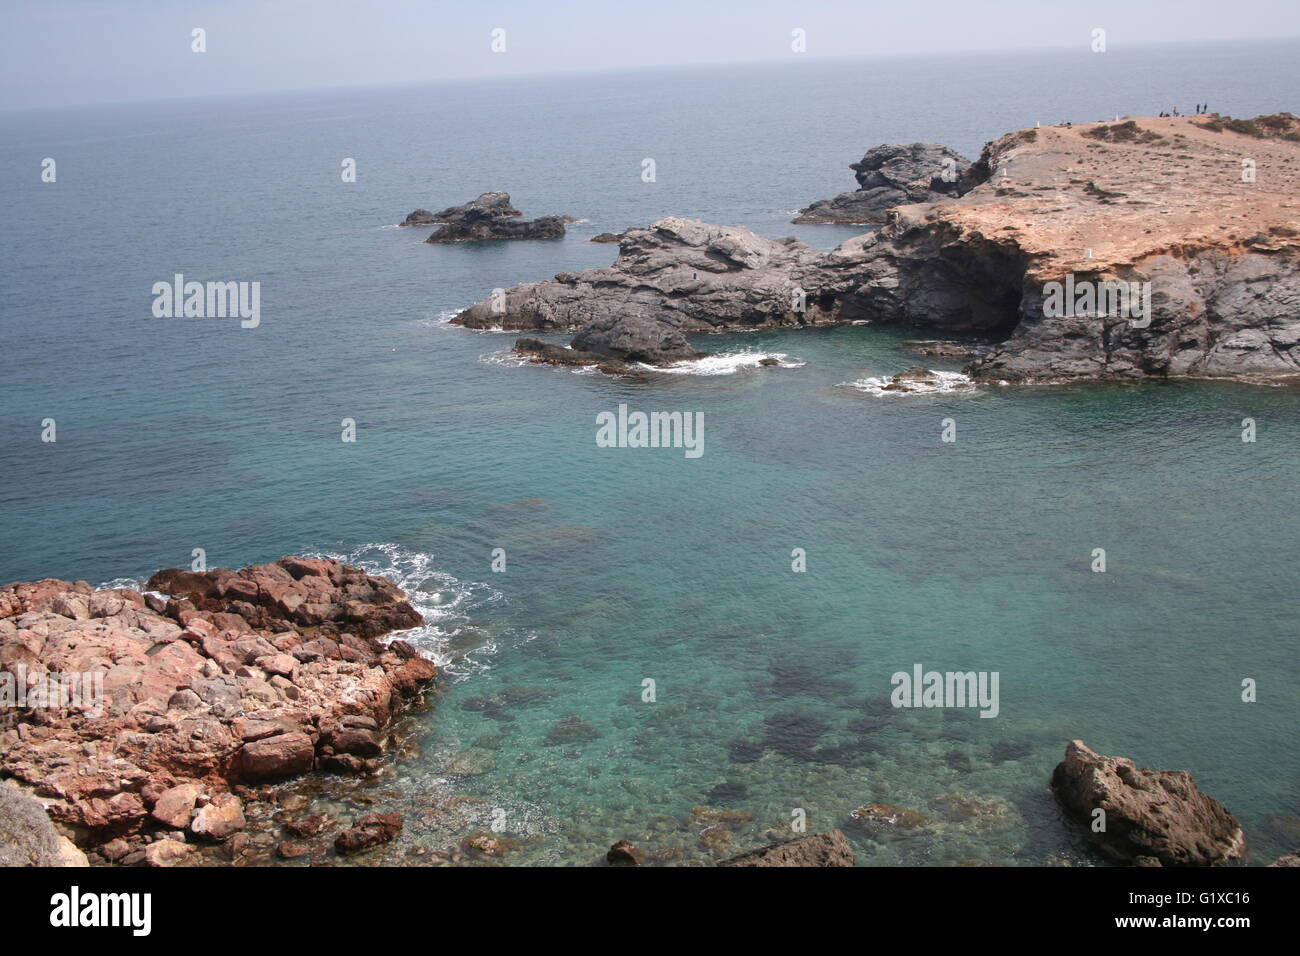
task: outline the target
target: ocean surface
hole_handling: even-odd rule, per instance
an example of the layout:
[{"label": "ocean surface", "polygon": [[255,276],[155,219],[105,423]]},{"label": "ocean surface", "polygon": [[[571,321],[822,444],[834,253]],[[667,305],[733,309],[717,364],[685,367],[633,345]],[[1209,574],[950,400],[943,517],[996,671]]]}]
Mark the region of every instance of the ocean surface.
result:
[{"label": "ocean surface", "polygon": [[[788,224],[794,209],[853,187],[850,164],[876,143],[933,140],[975,157],[985,141],[1017,127],[1209,106],[1237,117],[1300,108],[1300,43],[1283,42],[934,57],[820,60],[318,92],[0,114],[0,277],[0,579],[139,580],[204,548],[210,566],[239,567],[293,553],[334,554],[389,575],[411,591],[429,624],[412,637],[445,665],[429,703],[402,721],[402,754],[375,782],[310,782],[330,806],[402,811],[408,826],[397,843],[360,861],[430,862],[469,833],[497,826],[512,864],[589,864],[624,837],[669,863],[703,862],[788,835],[801,811],[810,832],[845,826],[864,865],[1098,863],[1055,807],[1046,783],[1070,738],[1153,767],[1185,769],[1243,820],[1256,863],[1300,845],[1300,670],[1296,624],[1300,394],[1282,389],[1208,383],[972,388],[883,397],[867,383],[921,361],[903,343],[915,333],[863,326],[703,337],[695,344],[723,357],[637,382],[512,362],[509,336],[450,327],[448,317],[497,288],[611,262],[617,249],[588,238],[677,214],[833,247],[858,229]],[[427,246],[427,230],[394,227],[415,207],[436,209],[504,189],[525,214],[578,216],[565,240]],[[1000,713],[889,707],[892,673],[924,669],[999,672]],[[596,416],[623,403],[633,410],[703,412],[705,453],[595,446]],[[189,279],[261,282],[261,320],[154,318],[152,286],[179,272]],[[875,801],[918,811],[922,826],[871,831],[852,826],[851,811]],[[57,160],[57,182],[40,181],[43,158]],[[1241,441],[1242,419],[1256,419],[1258,441]],[[1258,702],[1241,702],[1245,678],[1258,681]],[[41,442],[42,420],[56,420],[57,442]],[[341,442],[342,419],[357,422],[357,441]],[[945,418],[956,421],[958,441],[939,441]],[[492,549],[505,548],[506,572],[491,571]],[[341,180],[343,159],[356,159],[357,182]],[[1092,572],[1093,549],[1106,549],[1106,573]],[[656,182],[642,182],[642,159],[655,159]],[[792,571],[793,549],[805,550],[807,572]]]}]

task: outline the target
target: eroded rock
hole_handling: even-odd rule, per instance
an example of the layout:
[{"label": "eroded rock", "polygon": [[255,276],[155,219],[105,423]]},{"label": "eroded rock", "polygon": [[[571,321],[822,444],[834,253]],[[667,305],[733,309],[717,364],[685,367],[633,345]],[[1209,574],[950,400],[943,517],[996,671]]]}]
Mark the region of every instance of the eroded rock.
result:
[{"label": "eroded rock", "polygon": [[[1086,827],[1091,839],[1107,854],[1123,862],[1145,865],[1201,866],[1221,864],[1245,855],[1245,839],[1240,824],[1220,802],[1198,791],[1189,772],[1137,769],[1132,760],[1099,755],[1077,739],[1068,744],[1064,760],[1056,767],[1051,780],[1052,789],[1067,812]],[[1096,832],[1093,828],[1096,810],[1104,811],[1104,832]]]}]

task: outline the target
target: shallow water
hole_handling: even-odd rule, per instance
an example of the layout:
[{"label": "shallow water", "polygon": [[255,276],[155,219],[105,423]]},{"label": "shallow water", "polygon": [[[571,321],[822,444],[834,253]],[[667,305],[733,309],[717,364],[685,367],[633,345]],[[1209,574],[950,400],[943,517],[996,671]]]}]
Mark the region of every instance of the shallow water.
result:
[{"label": "shallow water", "polygon": [[[1111,63],[1091,84],[1064,81],[1059,59],[1019,55],[662,72],[3,115],[6,374],[0,379],[1,579],[144,577],[205,547],[210,565],[241,566],[295,552],[334,554],[394,576],[431,622],[415,639],[446,666],[428,707],[405,720],[405,751],[378,781],[310,783],[334,800],[355,792],[408,816],[402,839],[366,863],[448,845],[494,821],[519,842],[505,862],[586,864],[625,837],[675,862],[706,861],[789,833],[793,810],[805,810],[810,831],[846,825],[865,864],[1095,862],[1054,809],[1045,781],[1071,737],[1151,766],[1187,769],[1244,822],[1256,862],[1294,847],[1300,803],[1294,549],[1300,414],[1295,391],[1220,384],[971,388],[887,397],[853,385],[919,364],[954,372],[959,363],[917,357],[900,345],[916,333],[859,326],[696,338],[720,360],[635,381],[493,360],[512,339],[448,326],[445,316],[501,286],[610,262],[616,250],[584,240],[667,214],[692,215],[831,247],[855,229],[788,225],[788,211],[851,186],[847,164],[878,141],[937,139],[974,156],[983,140],[1020,125],[1160,109],[1204,97],[1184,83],[1192,53],[1172,47]],[[564,241],[428,246],[423,231],[392,228],[413,207],[435,208],[505,188],[525,213],[583,216]],[[1295,45],[1265,44],[1217,53],[1196,75],[1234,115],[1276,110],[1296,102]],[[150,286],[173,275],[262,281],[262,324],[152,318]],[[1000,673],[1000,714],[889,708],[890,674],[925,668]],[[704,412],[705,453],[595,446],[596,416],[623,403],[642,411]],[[873,801],[923,812],[926,826],[882,834],[852,827],[850,812]],[[702,805],[753,815],[706,833]],[[359,182],[345,186],[337,172],[343,156],[358,159]],[[59,183],[39,183],[39,159],[58,157]],[[1240,702],[1241,680],[1259,680],[1259,702]],[[658,182],[640,182],[642,157],[657,158]],[[38,441],[43,418],[57,419],[58,443]],[[357,420],[357,443],[339,441],[342,418]],[[1258,422],[1258,442],[1240,441],[1244,417]],[[490,571],[492,548],[506,549],[506,573]],[[1090,571],[1093,548],[1106,549],[1107,573]],[[806,550],[807,572],[790,570],[794,548]],[[956,422],[957,442],[940,441],[944,418]]]}]

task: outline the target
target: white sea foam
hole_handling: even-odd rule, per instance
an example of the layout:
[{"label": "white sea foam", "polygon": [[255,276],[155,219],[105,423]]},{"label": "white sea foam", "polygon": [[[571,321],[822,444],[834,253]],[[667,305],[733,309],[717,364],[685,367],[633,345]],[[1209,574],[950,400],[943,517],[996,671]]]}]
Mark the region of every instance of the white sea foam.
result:
[{"label": "white sea foam", "polygon": [[[491,668],[488,660],[499,650],[501,635],[487,627],[473,624],[474,617],[485,609],[505,602],[504,594],[484,583],[462,581],[434,566],[434,556],[390,543],[369,543],[347,553],[327,552],[308,552],[305,556],[333,559],[361,568],[370,574],[389,578],[405,591],[411,604],[424,619],[422,626],[386,635],[388,639],[401,637],[437,664],[443,679],[458,680]],[[522,635],[525,640],[533,635]]]},{"label": "white sea foam", "polygon": [[[425,621],[421,626],[387,635],[385,639],[402,638],[437,665],[442,679],[459,680],[490,668],[489,659],[496,654],[503,639],[513,643],[531,640],[535,632],[505,631],[476,623],[477,615],[485,609],[505,602],[504,594],[484,583],[462,581],[436,568],[431,555],[390,543],[369,543],[346,553],[330,551],[302,551],[301,556],[337,560],[391,580],[405,591],[411,604]],[[144,590],[147,577],[135,578],[121,577],[97,585],[96,590],[131,588],[145,594],[153,593],[165,600],[170,596]]]},{"label": "white sea foam", "polygon": [[787,353],[747,351],[743,352],[725,353],[709,355],[699,359],[685,361],[666,366],[639,365],[651,371],[674,374],[708,376],[731,375],[745,369],[759,368],[763,359],[775,359],[781,368],[793,368],[802,367],[807,363],[789,357]]},{"label": "white sea foam", "polygon": [[902,389],[885,389],[892,381],[892,377],[869,377],[851,382],[840,383],[840,387],[848,387],[882,397],[907,396],[953,392],[973,391],[975,387],[973,380],[961,373],[955,372],[931,370],[938,378],[938,382],[907,382]]}]

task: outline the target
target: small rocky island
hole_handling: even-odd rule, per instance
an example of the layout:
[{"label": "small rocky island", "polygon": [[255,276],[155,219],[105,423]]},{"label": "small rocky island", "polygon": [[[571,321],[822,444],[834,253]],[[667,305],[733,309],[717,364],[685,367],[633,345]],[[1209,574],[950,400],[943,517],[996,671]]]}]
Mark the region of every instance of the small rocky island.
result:
[{"label": "small rocky island", "polygon": [[900,205],[933,201],[958,196],[977,183],[970,171],[971,161],[941,144],[919,142],[905,145],[891,144],[874,147],[866,153],[861,161],[849,165],[856,175],[859,189],[841,194],[829,200],[820,200],[801,210],[793,223],[882,224],[889,210]]},{"label": "small rocky island", "polygon": [[[977,381],[1052,382],[1077,380],[1196,377],[1265,382],[1296,381],[1300,370],[1300,119],[1283,113],[1240,121],[1216,116],[1168,117],[1022,130],[993,141],[958,177],[959,195],[893,207],[880,228],[821,253],[795,238],[767,239],[745,229],[671,217],[624,233],[613,265],[512,287],[505,292],[503,309],[481,301],[452,319],[465,327],[549,332],[593,330],[583,349],[600,354],[605,342],[616,342],[623,354],[681,349],[677,334],[860,322],[912,326],[932,336],[976,336],[986,344],[964,370]],[[1148,290],[1150,310],[1141,320],[1100,310],[1048,309],[1051,284],[1068,282],[1096,286],[1114,282]],[[860,175],[883,174],[901,155],[879,152],[879,166]],[[624,318],[626,334],[605,337]]]},{"label": "small rocky island", "polygon": [[449,207],[435,213],[421,208],[411,212],[400,226],[441,226],[424,241],[431,243],[508,239],[542,239],[559,238],[565,236],[565,223],[573,221],[570,217],[554,215],[531,220],[521,220],[522,213],[513,207],[508,193],[496,191],[482,194],[476,199],[462,205]]}]

